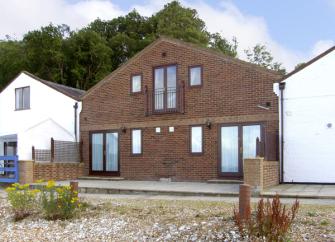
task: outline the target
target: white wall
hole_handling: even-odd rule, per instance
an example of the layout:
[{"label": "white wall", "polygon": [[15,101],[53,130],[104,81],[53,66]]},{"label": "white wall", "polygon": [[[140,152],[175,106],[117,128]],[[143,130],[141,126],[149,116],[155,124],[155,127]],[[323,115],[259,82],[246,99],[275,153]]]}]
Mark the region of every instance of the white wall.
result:
[{"label": "white wall", "polygon": [[[57,137],[62,140],[74,141],[74,105],[77,101],[57,91],[42,83],[23,73],[4,90],[0,94],[0,136],[12,134],[18,134],[18,154],[20,159],[31,159],[31,144],[35,145],[36,148],[41,148],[36,145],[41,145],[37,132],[35,126],[47,120],[51,120],[63,129],[67,131],[59,134],[64,134]],[[30,109],[27,110],[15,111],[15,88],[23,87],[26,86],[30,86]],[[41,125],[41,130],[44,134],[43,139],[48,136],[52,137],[55,133],[55,126],[45,129],[45,125]],[[81,104],[79,101],[78,116],[77,120],[78,122],[78,136],[79,134],[79,114],[81,110]],[[31,133],[33,128],[34,133]],[[29,139],[29,142],[24,141]]]},{"label": "white wall", "polygon": [[284,175],[283,173],[284,182],[306,182],[329,183],[335,183],[335,51],[332,52],[285,80],[286,84],[284,91],[284,109],[283,113],[284,127]]}]

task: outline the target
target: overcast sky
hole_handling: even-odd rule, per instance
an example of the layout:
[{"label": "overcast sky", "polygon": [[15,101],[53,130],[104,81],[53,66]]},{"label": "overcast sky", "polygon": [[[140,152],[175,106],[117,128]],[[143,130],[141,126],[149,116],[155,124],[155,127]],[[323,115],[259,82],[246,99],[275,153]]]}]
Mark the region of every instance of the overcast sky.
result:
[{"label": "overcast sky", "polygon": [[[283,63],[289,71],[298,63],[309,59],[335,44],[335,0],[227,0],[201,0],[197,1],[181,0],[182,5],[197,9],[200,16],[205,22],[210,32],[219,32],[225,37],[229,39],[235,36],[239,43],[239,58],[245,59],[243,50],[252,47],[258,43],[266,44],[273,54],[276,60]],[[73,29],[81,28],[98,17],[102,19],[110,19],[127,13],[135,8],[143,15],[150,16],[162,8],[168,1],[164,0],[0,0],[0,38],[4,39],[6,35],[19,39],[28,31],[51,23],[58,24],[67,24]]]}]

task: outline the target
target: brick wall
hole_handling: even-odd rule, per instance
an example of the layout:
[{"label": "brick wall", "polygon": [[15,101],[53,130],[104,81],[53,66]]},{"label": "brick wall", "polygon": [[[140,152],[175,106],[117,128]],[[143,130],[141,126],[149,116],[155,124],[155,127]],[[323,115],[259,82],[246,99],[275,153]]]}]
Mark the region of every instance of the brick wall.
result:
[{"label": "brick wall", "polygon": [[50,162],[46,163],[42,163],[31,161],[19,161],[19,172],[20,180],[19,178],[20,183],[31,183],[41,179],[46,180],[67,180],[76,179],[79,177],[84,175],[84,163],[52,163]]},{"label": "brick wall", "polygon": [[272,186],[279,184],[279,162],[277,161],[264,161],[263,166],[263,186],[264,188]]},{"label": "brick wall", "polygon": [[28,160],[20,160],[19,163],[19,183],[24,184],[28,183],[32,183],[34,180],[34,161]]},{"label": "brick wall", "polygon": [[[120,132],[120,175],[128,179],[156,179],[167,176],[171,177],[177,180],[202,180],[218,178],[218,132],[221,124],[234,123],[259,123],[263,125],[265,132],[275,132],[278,128],[278,121],[277,98],[272,89],[273,82],[280,77],[275,73],[245,62],[224,56],[176,41],[162,39],[143,51],[136,57],[102,81],[84,98],[80,121],[81,137],[83,141],[83,157],[85,165],[85,174],[89,174],[89,167],[90,157],[89,132],[97,130],[113,130],[120,131],[122,127],[126,127],[126,133]],[[136,94],[130,94],[130,79],[132,74],[142,73],[142,87],[147,86],[150,93],[153,88],[153,67],[168,64],[177,64],[177,80],[178,84],[185,83],[185,113],[177,113],[153,115],[146,116],[145,96],[143,92]],[[194,156],[189,153],[189,135],[190,125],[204,125],[208,119],[213,124],[211,129],[204,128],[204,154],[200,156]],[[130,128],[143,128],[143,155],[134,157],[130,153]],[[203,65],[203,83],[201,87],[193,88],[188,85],[188,68],[193,65]],[[265,105],[266,102],[271,102],[271,110],[265,110],[257,107],[257,105]],[[168,133],[168,126],[175,126],[175,133]],[[157,135],[154,127],[161,127],[162,133]]]},{"label": "brick wall", "polygon": [[257,191],[261,191],[265,188],[279,184],[279,162],[277,161],[266,161],[265,162],[263,158],[257,158],[253,159],[245,159],[244,162],[244,183],[251,185],[254,190]]}]

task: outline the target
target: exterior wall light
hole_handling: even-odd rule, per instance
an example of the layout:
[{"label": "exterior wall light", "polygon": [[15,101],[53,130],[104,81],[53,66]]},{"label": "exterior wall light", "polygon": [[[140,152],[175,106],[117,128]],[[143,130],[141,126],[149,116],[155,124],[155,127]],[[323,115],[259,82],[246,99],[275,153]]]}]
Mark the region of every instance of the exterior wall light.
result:
[{"label": "exterior wall light", "polygon": [[211,129],[212,125],[212,122],[209,120],[207,120],[205,124],[208,129]]}]

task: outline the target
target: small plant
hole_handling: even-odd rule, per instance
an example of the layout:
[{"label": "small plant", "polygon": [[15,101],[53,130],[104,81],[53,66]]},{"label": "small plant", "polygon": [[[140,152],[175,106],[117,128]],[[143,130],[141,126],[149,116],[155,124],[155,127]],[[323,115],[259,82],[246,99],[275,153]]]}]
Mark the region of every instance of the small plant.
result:
[{"label": "small plant", "polygon": [[47,185],[41,189],[41,205],[43,214],[45,218],[50,220],[63,219],[68,219],[74,216],[76,209],[82,205],[78,201],[78,196],[77,192],[73,192],[70,186],[66,186],[56,187],[55,182],[53,181],[48,181]]},{"label": "small plant", "polygon": [[250,215],[248,219],[242,219],[238,211],[234,208],[234,220],[239,232],[242,237],[248,237],[252,241],[256,239],[260,239],[264,241],[275,242],[286,241],[288,240],[287,235],[290,229],[298,211],[299,203],[296,199],[290,210],[287,210],[285,205],[282,204],[278,195],[273,198],[272,203],[268,198],[266,202],[262,199],[258,202],[257,209],[255,213]]},{"label": "small plant", "polygon": [[22,219],[28,216],[33,213],[36,209],[37,193],[38,195],[39,190],[35,189],[29,189],[29,184],[21,185],[17,183],[15,183],[6,189],[8,200],[11,205],[14,215],[14,219],[17,221]]},{"label": "small plant", "polygon": [[323,226],[328,226],[330,223],[330,221],[326,219],[322,220],[321,219],[320,225]]},{"label": "small plant", "polygon": [[310,217],[316,217],[317,216],[316,212],[310,211],[306,213],[308,214],[307,215]]}]

